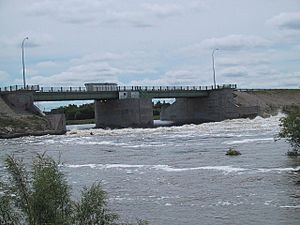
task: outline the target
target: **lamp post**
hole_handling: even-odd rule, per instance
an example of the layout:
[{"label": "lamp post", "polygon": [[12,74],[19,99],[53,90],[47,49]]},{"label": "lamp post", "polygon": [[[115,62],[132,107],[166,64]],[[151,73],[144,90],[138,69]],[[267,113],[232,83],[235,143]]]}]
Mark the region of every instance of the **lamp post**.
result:
[{"label": "lamp post", "polygon": [[26,89],[26,85],[25,74],[25,69],[24,54],[24,44],[25,40],[28,40],[28,37],[27,37],[23,39],[22,44],[22,66],[23,70],[22,68],[23,77],[23,81],[24,89]]},{"label": "lamp post", "polygon": [[215,51],[220,50],[218,48],[214,48],[212,52],[212,62],[213,76],[214,85],[214,89],[216,89],[216,81],[215,68],[214,55]]}]

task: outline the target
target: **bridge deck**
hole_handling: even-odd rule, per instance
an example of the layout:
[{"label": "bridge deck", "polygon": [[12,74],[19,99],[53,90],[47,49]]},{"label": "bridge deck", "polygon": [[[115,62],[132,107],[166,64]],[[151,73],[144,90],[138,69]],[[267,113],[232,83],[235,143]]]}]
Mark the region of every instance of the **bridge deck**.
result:
[{"label": "bridge deck", "polygon": [[212,86],[128,86],[106,87],[99,90],[87,91],[85,87],[39,87],[38,85],[28,86],[24,89],[24,87],[15,85],[16,86],[12,86],[4,88],[0,88],[0,93],[10,92],[17,91],[30,91],[33,93],[33,97],[34,101],[54,101],[77,100],[96,100],[115,99],[119,99],[119,93],[138,93],[138,97],[155,98],[181,98],[204,97],[209,95],[209,91],[217,89],[232,89],[236,88],[236,85],[226,85],[218,86],[215,88]]}]

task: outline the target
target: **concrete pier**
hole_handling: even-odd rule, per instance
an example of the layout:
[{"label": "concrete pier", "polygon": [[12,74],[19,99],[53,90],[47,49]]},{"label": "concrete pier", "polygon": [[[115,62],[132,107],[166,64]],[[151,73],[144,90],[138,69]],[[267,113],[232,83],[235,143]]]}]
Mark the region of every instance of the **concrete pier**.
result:
[{"label": "concrete pier", "polygon": [[153,127],[153,118],[152,103],[151,98],[133,98],[131,99],[123,99],[101,100],[95,100],[95,111],[96,127],[99,128],[108,128],[106,127],[115,128],[138,127]]},{"label": "concrete pier", "polygon": [[168,107],[162,109],[160,117],[161,117],[161,120],[166,120],[173,121],[176,125],[192,123],[197,124],[205,122],[214,122],[223,120],[228,119],[238,118],[238,113],[237,108],[234,102],[233,90],[229,89],[224,89],[220,90],[214,90],[210,91],[208,97],[186,98],[177,98],[173,104]]}]

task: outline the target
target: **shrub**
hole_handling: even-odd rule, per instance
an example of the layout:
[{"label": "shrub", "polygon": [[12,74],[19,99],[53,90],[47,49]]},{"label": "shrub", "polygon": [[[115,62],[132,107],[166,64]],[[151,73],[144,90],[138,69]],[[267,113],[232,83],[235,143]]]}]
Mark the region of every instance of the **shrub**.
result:
[{"label": "shrub", "polygon": [[296,110],[289,112],[287,116],[283,118],[281,118],[280,123],[281,130],[278,136],[280,137],[278,138],[284,138],[289,142],[295,152],[300,150],[300,110],[298,109]]},{"label": "shrub", "polygon": [[[13,156],[8,156],[5,161],[5,165],[8,173],[8,179],[0,183],[0,225],[92,225],[126,225],[123,223],[118,223],[119,216],[108,209],[106,199],[106,194],[102,189],[100,184],[95,184],[88,188],[84,188],[81,198],[79,202],[72,201],[70,196],[71,188],[67,183],[65,176],[59,169],[58,163],[44,154],[37,156],[33,162],[31,171],[27,170],[22,160],[17,159]],[[140,225],[148,225],[146,221],[139,220],[136,222]]]},{"label": "shrub", "polygon": [[232,148],[228,148],[230,149],[226,152],[226,155],[233,156],[241,155],[241,153],[239,151]]},{"label": "shrub", "polygon": [[289,151],[285,154],[288,156],[293,157],[297,157],[299,155],[298,151],[291,150],[293,151]]}]

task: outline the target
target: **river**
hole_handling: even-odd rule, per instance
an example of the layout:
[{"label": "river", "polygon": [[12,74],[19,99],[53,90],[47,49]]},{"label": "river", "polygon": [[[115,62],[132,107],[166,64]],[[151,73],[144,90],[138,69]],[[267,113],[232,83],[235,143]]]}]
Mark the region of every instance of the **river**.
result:
[{"label": "river", "polygon": [[[136,217],[148,220],[152,225],[165,225],[232,224],[284,224],[293,225],[300,224],[300,176],[297,172],[300,168],[300,161],[286,156],[289,145],[282,140],[274,142],[274,137],[279,131],[279,118],[283,115],[279,115],[270,118],[240,119],[197,125],[187,125],[175,127],[159,127],[151,129],[118,129],[114,130],[92,129],[87,126],[69,126],[70,130],[67,135],[57,136],[28,137],[6,140],[0,140],[0,166],[3,170],[3,159],[6,154],[13,154],[25,158],[26,162],[30,161],[36,153],[40,153],[45,151],[56,159],[61,158],[63,170],[73,188],[75,198],[77,198],[81,188],[94,182],[101,181],[104,189],[108,192],[110,207],[119,213],[124,221],[134,221]],[[242,155],[234,157],[224,155],[230,146],[240,151]]]}]

